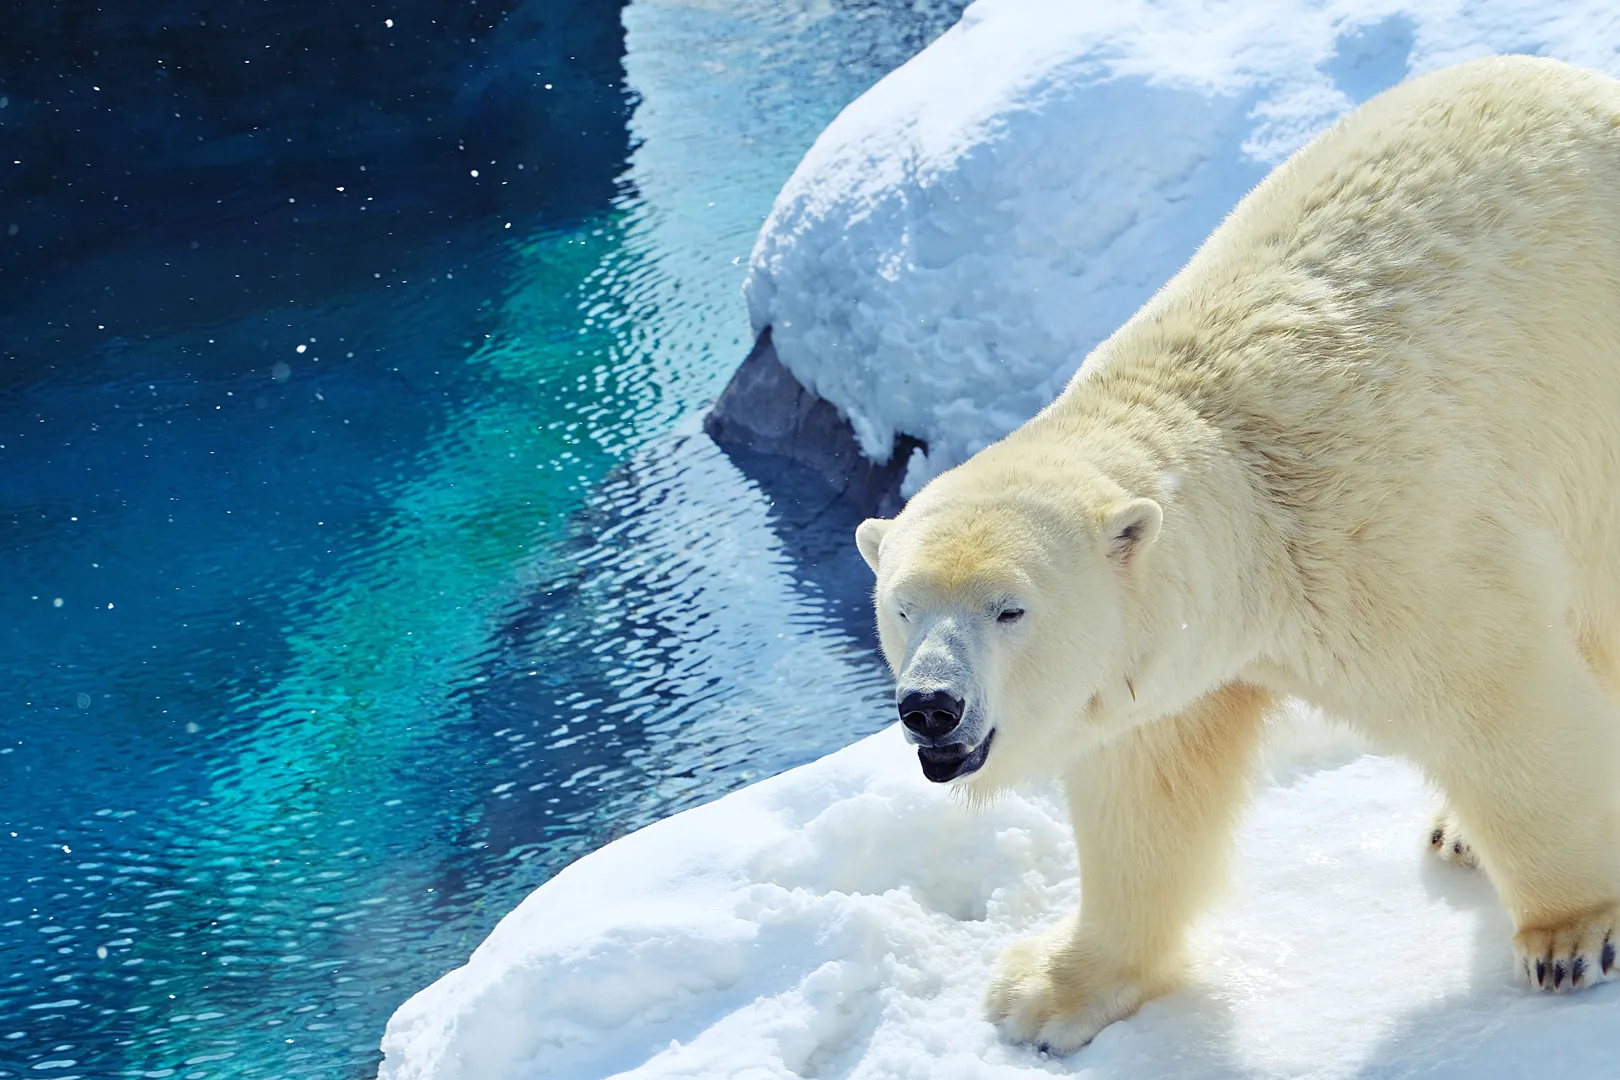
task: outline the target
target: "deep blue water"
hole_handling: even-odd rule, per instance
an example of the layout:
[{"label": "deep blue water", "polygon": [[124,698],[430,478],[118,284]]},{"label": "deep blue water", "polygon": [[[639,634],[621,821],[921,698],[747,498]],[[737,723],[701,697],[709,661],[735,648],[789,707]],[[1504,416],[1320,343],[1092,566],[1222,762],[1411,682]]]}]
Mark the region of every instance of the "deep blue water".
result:
[{"label": "deep blue water", "polygon": [[[765,494],[701,434],[697,421],[749,344],[738,290],[755,230],[798,157],[841,106],[949,23],[951,12],[907,3],[637,2],[567,37],[608,49],[614,75],[503,92],[496,119],[554,110],[499,142],[501,157],[392,132],[355,143],[351,122],[324,152],[317,132],[294,160],[254,172],[269,120],[232,144],[228,116],[197,116],[173,142],[231,145],[238,171],[201,176],[209,162],[166,157],[161,174],[126,169],[129,213],[114,209],[116,155],[2,191],[21,238],[0,264],[0,864],[0,1076],[353,1077],[374,1075],[383,1023],[402,1000],[463,960],[502,915],[570,860],[629,830],[835,748],[886,722],[887,684],[873,657],[849,512],[784,472]],[[434,53],[440,71],[480,88],[560,51],[534,6],[509,5],[476,42],[479,67]],[[0,129],[9,156],[33,149],[51,102],[6,84],[0,93],[34,125]],[[621,127],[570,143],[545,134],[579,116]],[[427,161],[405,171],[358,168],[395,152]],[[312,115],[343,89],[327,80],[309,92]],[[68,64],[61,85],[97,76]]]}]

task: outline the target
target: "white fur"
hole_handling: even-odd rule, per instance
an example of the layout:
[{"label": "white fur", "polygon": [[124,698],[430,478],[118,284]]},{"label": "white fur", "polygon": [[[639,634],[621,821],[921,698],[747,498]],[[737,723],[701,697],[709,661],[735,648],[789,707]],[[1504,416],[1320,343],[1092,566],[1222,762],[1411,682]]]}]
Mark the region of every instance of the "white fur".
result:
[{"label": "white fur", "polygon": [[[955,782],[972,798],[1041,774],[1060,774],[1069,793],[1082,863],[1082,912],[1054,937],[1009,949],[986,1006],[1010,1036],[1068,1051],[1180,979],[1184,933],[1216,885],[1267,703],[1295,694],[1355,729],[1376,748],[1410,757],[1443,789],[1476,857],[1514,915],[1523,971],[1583,963],[1583,986],[1602,977],[1603,940],[1620,918],[1620,225],[1620,83],[1549,60],[1494,57],[1433,73],[1377,97],[1294,156],[1245,199],[1177,277],[1088,359],[1063,395],[1024,427],[926,486],[894,521],[863,524],[859,548],[876,570],[881,644],[901,683],[928,679],[966,698],[975,736],[996,735],[984,768]],[[965,631],[944,646],[917,631],[946,615]],[[1010,602],[1026,613],[1010,626],[996,620]],[[932,668],[912,668],[925,641]]]}]

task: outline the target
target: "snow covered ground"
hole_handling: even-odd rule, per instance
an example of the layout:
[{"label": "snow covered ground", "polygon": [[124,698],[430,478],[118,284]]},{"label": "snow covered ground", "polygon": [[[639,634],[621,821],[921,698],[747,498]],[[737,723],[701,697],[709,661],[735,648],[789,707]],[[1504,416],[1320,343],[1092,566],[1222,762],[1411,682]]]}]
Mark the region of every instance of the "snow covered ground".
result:
[{"label": "snow covered ground", "polygon": [[464,967],[412,998],[394,1017],[384,1040],[384,1080],[537,1080],[541,1078],[976,1078],[1077,1074],[1098,1078],[1614,1075],[1620,1064],[1620,984],[1555,999],[1523,991],[1511,971],[1510,922],[1482,876],[1432,858],[1425,837],[1434,798],[1408,766],[1362,754],[1307,715],[1283,727],[1240,840],[1230,894],[1197,931],[1200,955],[1194,986],[1145,1007],[1066,1060],[1005,1043],[979,1014],[980,997],[998,950],[1076,904],[1077,878],[1068,824],[1056,791],[1036,791],[972,812],[926,781],[895,729],[636,833],[570,866],[507,917]]},{"label": "snow covered ground", "polygon": [[1061,0],[978,0],[953,29],[846,109],[823,133],[783,190],[754,250],[746,290],[754,330],[770,325],[780,360],[804,383],[849,416],[868,456],[886,462],[896,430],[922,439],[930,449],[910,462],[905,493],[1009,431],[1052,399],[1086,355],[1173,274],[1236,201],[1276,163],[1350,108],[1410,75],[1489,53],[1536,52],[1620,75],[1620,7],[1611,0],[1275,0],[1238,4],[1159,0],[1066,3]]}]

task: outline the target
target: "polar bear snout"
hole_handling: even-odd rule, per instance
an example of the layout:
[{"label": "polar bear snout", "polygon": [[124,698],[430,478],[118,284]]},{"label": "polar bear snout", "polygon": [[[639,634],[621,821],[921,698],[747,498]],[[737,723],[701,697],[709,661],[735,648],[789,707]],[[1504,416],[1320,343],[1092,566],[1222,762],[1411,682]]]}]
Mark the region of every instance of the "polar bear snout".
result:
[{"label": "polar bear snout", "polygon": [[944,689],[912,690],[904,695],[897,705],[902,724],[915,736],[918,743],[932,745],[955,730],[961,722],[965,706],[964,700]]},{"label": "polar bear snout", "polygon": [[994,731],[980,676],[983,666],[983,638],[973,616],[958,610],[929,611],[915,604],[910,615],[915,634],[909,643],[909,657],[896,675],[896,707],[906,740],[916,747],[924,776],[934,783],[944,783],[976,773],[985,763]]},{"label": "polar bear snout", "polygon": [[979,737],[982,724],[978,721],[963,723],[968,711],[966,701],[945,688],[932,688],[901,693],[898,709],[907,740],[918,747],[918,759],[925,777],[934,783],[944,783],[970,775],[982,767],[988,756],[994,734],[993,730]]}]

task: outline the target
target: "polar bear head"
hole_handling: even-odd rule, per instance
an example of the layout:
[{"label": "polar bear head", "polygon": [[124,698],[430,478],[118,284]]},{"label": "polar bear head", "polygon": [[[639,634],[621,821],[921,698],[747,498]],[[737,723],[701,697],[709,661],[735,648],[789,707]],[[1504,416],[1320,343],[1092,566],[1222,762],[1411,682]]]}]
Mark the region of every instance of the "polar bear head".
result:
[{"label": "polar bear head", "polygon": [[1111,691],[1128,686],[1131,655],[1142,634],[1136,585],[1145,556],[1159,535],[1163,514],[1158,502],[1103,490],[1097,498],[1075,500],[1073,488],[1057,497],[1026,482],[965,484],[947,473],[919,493],[895,519],[868,519],[856,531],[857,547],[876,575],[875,604],[881,648],[896,680],[896,702],[907,740],[916,745],[924,775],[934,782],[962,781],[969,793],[987,793],[1060,767],[1086,746],[1110,735],[1119,711],[1107,707]]}]

